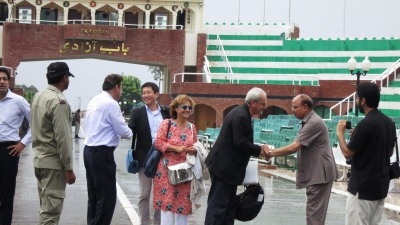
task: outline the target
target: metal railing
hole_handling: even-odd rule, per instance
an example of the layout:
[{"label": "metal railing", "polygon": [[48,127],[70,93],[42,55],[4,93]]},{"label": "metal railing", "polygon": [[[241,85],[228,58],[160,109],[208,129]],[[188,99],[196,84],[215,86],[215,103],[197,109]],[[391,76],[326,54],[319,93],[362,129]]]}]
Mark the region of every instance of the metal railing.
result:
[{"label": "metal railing", "polygon": [[[385,70],[382,74],[377,77],[370,82],[375,83],[380,86],[381,90],[384,87],[388,87],[391,80],[391,76],[393,76],[392,80],[396,81],[397,79],[397,71],[400,67],[400,59],[399,59]],[[332,116],[333,110],[339,107],[339,112],[338,116],[342,116],[343,108],[344,108],[347,115],[350,113],[350,109],[354,112],[356,105],[356,92],[355,92],[350,95],[330,108],[330,114],[329,119],[332,119]]]},{"label": "metal railing", "polygon": [[193,82],[198,82],[211,83],[213,79],[226,80],[226,83],[241,83],[240,80],[246,80],[256,81],[254,80],[262,81],[263,84],[270,84],[271,81],[290,81],[291,85],[300,85],[304,82],[310,82],[310,84],[315,86],[319,86],[319,78],[315,76],[289,76],[285,77],[281,76],[276,76],[261,74],[240,74],[218,73],[205,72],[203,73],[180,73],[174,74],[173,83],[180,82],[185,82],[185,76],[202,76],[202,80],[190,81]]},{"label": "metal railing", "polygon": [[[65,25],[70,24],[92,24],[93,21],[95,25],[119,26],[118,25],[118,21],[98,20],[73,19],[64,21],[65,20],[44,20],[30,19],[28,20],[26,19],[8,18],[7,17],[6,22],[12,22],[26,24],[36,24],[36,20],[37,21],[41,24]],[[174,27],[177,29],[182,29],[185,27],[182,25],[165,25],[149,24],[149,29],[174,29]],[[122,27],[136,27],[139,29],[145,29],[146,24],[130,24],[122,22]]]},{"label": "metal railing", "polygon": [[206,78],[206,82],[209,83],[211,82],[211,77],[210,64],[208,59],[206,55],[205,54],[204,59],[203,71],[205,74]]},{"label": "metal railing", "polygon": [[[226,69],[227,67],[228,74],[233,74],[232,68],[229,61],[225,50],[219,35],[217,35],[217,40],[219,44],[218,47],[221,52],[222,50],[223,59],[226,64]],[[231,79],[232,81],[232,78]]]}]

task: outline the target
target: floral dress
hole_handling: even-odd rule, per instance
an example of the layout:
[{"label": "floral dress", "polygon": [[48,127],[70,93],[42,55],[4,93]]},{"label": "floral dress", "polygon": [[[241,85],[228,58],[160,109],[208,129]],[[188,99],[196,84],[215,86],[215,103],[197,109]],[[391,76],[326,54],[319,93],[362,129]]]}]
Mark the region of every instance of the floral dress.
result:
[{"label": "floral dress", "polygon": [[190,201],[191,181],[186,182],[174,185],[171,185],[168,180],[167,170],[164,164],[164,160],[167,165],[171,166],[179,163],[186,162],[186,153],[166,152],[168,143],[177,146],[192,146],[197,140],[197,134],[195,126],[188,123],[188,126],[184,129],[179,128],[176,123],[172,120],[170,130],[168,133],[168,139],[166,134],[168,127],[169,119],[162,121],[159,127],[155,141],[155,145],[159,150],[163,152],[163,155],[158,166],[156,174],[153,180],[154,184],[153,208],[186,215],[192,214],[192,202]]}]

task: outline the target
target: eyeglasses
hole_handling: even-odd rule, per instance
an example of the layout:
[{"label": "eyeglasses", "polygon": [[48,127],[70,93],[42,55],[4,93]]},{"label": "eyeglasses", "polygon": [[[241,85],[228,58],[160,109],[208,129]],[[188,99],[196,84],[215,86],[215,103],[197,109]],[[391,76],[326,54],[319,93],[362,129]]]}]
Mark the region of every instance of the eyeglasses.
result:
[{"label": "eyeglasses", "polygon": [[265,103],[259,102],[257,102],[258,104],[264,107],[268,104],[264,102]]},{"label": "eyeglasses", "polygon": [[194,108],[192,106],[184,105],[179,105],[178,107],[183,109],[184,110],[191,110]]},{"label": "eyeglasses", "polygon": [[7,81],[9,80],[8,77],[0,77],[0,80]]}]

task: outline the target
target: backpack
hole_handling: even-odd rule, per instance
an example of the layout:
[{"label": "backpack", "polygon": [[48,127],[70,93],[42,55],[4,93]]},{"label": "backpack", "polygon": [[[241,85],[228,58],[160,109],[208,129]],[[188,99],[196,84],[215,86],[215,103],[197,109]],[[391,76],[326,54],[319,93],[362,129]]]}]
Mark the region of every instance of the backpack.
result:
[{"label": "backpack", "polygon": [[257,216],[261,209],[264,203],[264,191],[262,186],[258,184],[253,184],[255,185],[245,185],[245,191],[242,193],[236,196],[236,200],[235,219],[241,221],[248,221],[252,220]]}]

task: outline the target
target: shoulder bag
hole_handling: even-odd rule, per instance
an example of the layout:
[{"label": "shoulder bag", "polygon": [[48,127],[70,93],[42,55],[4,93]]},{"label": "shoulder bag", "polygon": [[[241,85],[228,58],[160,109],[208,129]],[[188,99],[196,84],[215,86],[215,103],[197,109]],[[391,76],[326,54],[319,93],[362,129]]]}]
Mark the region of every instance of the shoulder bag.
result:
[{"label": "shoulder bag", "polygon": [[262,186],[258,184],[253,184],[255,185],[251,185],[245,186],[245,190],[243,193],[239,194],[236,196],[235,213],[235,219],[239,220],[240,221],[249,221],[254,219],[259,213],[264,203],[264,191]]},{"label": "shoulder bag", "polygon": [[139,172],[140,167],[139,166],[138,160],[135,160],[134,157],[134,152],[131,147],[131,149],[129,149],[126,158],[126,163],[127,171],[130,173],[137,174],[135,173]]},{"label": "shoulder bag", "polygon": [[[160,151],[156,148],[154,143],[153,143],[149,150],[147,155],[146,156],[144,164],[144,173],[147,177],[152,178],[154,178],[155,175],[157,170],[158,165],[162,156],[162,152]],[[169,119],[168,127],[166,137],[168,137],[168,135],[171,125],[171,120]]]},{"label": "shoulder bag", "polygon": [[168,180],[170,184],[174,185],[185,182],[190,181],[193,179],[193,172],[192,165],[186,162],[177,164],[172,166],[166,166],[165,160],[164,159],[164,164],[168,173]]},{"label": "shoulder bag", "polygon": [[[192,180],[194,176],[193,169],[193,165],[186,162],[181,163],[171,166],[167,166],[167,163],[164,157],[163,163],[167,171],[168,180],[170,184],[174,185],[186,182]],[[192,139],[193,137],[193,127],[191,123],[190,125],[192,132]]]},{"label": "shoulder bag", "polygon": [[400,173],[399,158],[398,145],[397,140],[397,136],[396,139],[395,145],[396,149],[396,161],[390,164],[389,173],[390,180],[391,179],[395,179],[400,177]]}]

